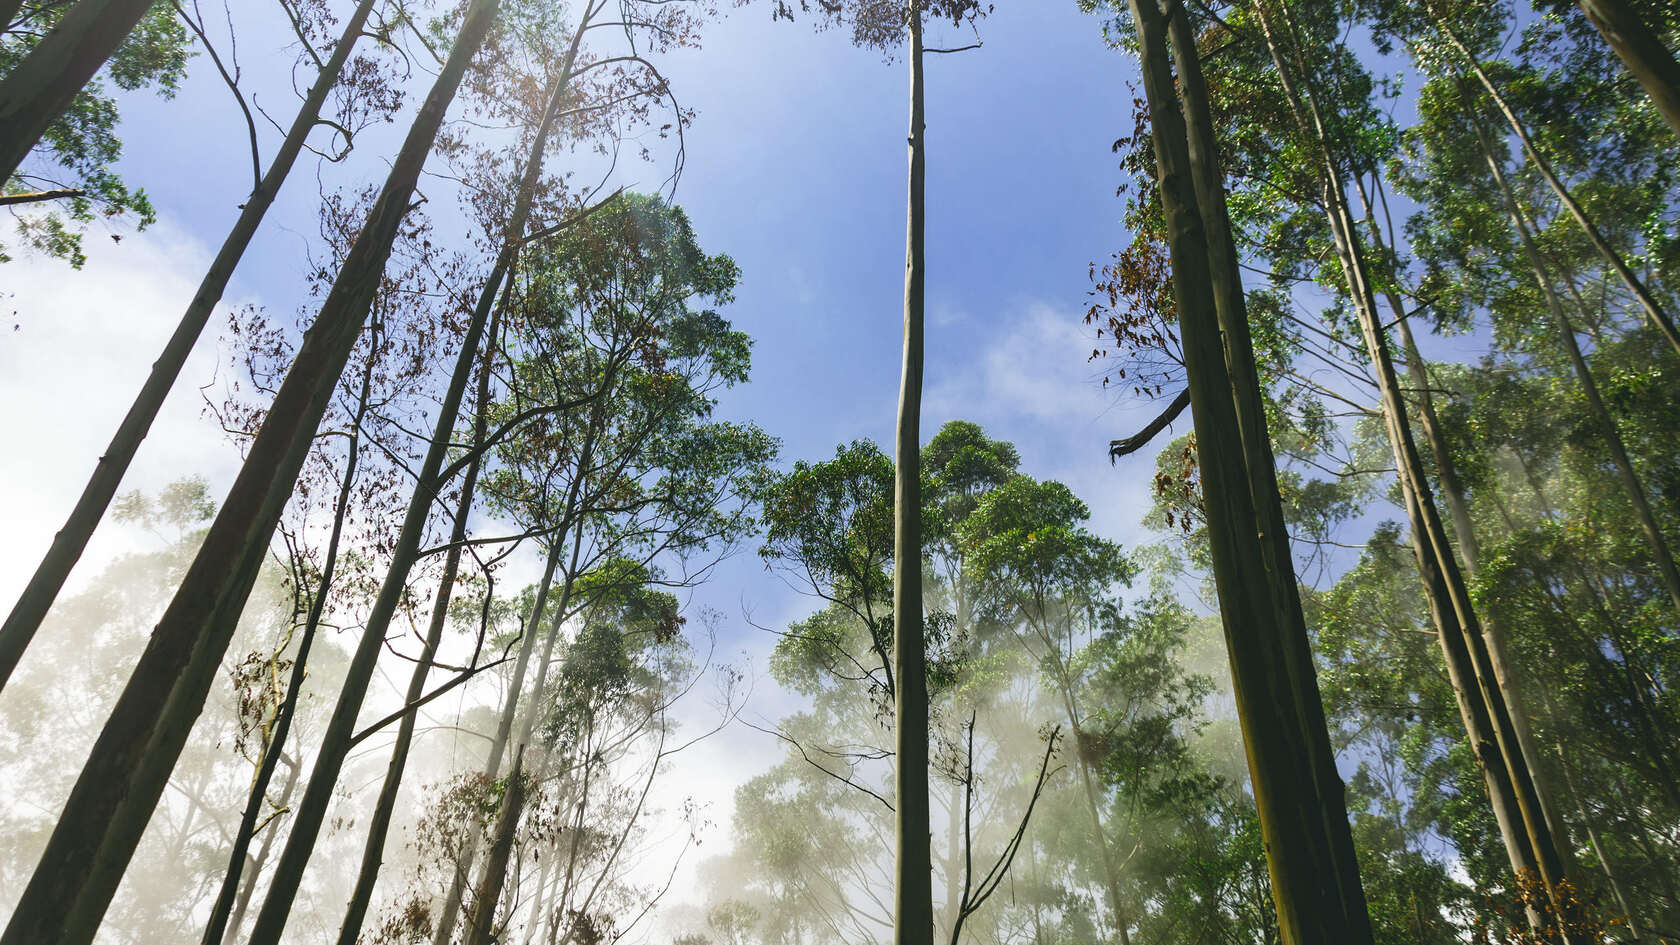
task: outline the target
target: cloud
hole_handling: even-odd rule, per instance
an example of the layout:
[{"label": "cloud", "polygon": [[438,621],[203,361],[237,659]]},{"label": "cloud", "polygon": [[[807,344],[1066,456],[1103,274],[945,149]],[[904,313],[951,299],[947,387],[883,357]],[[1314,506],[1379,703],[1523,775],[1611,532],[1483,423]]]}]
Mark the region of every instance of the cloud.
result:
[{"label": "cloud", "polygon": [[980,423],[991,436],[1014,442],[1021,453],[1025,473],[1062,481],[1091,506],[1093,530],[1129,545],[1148,538],[1139,523],[1151,501],[1153,449],[1111,466],[1105,453],[1108,441],[1140,427],[1161,408],[1157,402],[1120,401],[1100,386],[1100,374],[1089,360],[1093,335],[1076,312],[1039,301],[1025,301],[979,323],[993,329],[977,338],[978,349],[966,358],[944,358],[929,367],[931,383],[924,403],[924,432],[929,436],[949,419],[967,419]]},{"label": "cloud", "polygon": [[[129,235],[119,243],[89,238],[87,266],[79,272],[56,260],[28,257],[5,264],[5,330],[0,339],[0,434],[9,447],[0,456],[0,492],[8,501],[8,540],[0,549],[0,595],[8,609],[60,526],[191,297],[210,259],[208,248],[165,221],[145,232]],[[185,475],[205,475],[218,495],[237,469],[239,454],[212,423],[202,418],[199,387],[214,375],[216,322],[213,318],[124,480],[122,488],[154,490]],[[71,582],[78,586],[125,546],[121,529],[104,528],[97,534]]]}]

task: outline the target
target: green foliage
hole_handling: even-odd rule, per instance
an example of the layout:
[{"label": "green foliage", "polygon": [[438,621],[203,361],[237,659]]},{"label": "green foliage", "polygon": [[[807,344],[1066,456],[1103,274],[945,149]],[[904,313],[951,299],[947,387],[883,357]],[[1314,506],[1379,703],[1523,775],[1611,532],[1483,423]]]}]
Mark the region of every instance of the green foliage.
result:
[{"label": "green foliage", "polygon": [[[5,194],[14,195],[64,189],[78,194],[40,203],[26,203],[10,207],[23,250],[63,259],[78,269],[85,261],[81,243],[88,224],[99,218],[128,217],[140,230],[156,221],[156,213],[143,189],[132,188],[113,170],[123,151],[118,131],[120,94],[150,87],[166,99],[176,93],[192,52],[190,36],[169,2],[159,0],[92,81],[78,93],[64,113],[50,125],[28,161],[3,185]],[[68,3],[23,2],[13,23],[0,25],[0,75],[9,72],[68,10]],[[18,249],[0,246],[0,263],[9,259]]]}]

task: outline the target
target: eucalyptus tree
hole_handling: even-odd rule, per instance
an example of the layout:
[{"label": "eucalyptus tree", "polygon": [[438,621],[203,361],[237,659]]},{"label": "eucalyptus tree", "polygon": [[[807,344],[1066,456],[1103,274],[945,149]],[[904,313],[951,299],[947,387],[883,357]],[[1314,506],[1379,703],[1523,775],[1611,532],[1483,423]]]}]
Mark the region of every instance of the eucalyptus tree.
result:
[{"label": "eucalyptus tree", "polygon": [[[156,0],[78,0],[57,16],[54,11],[36,11],[46,29],[21,55],[13,58],[0,81],[0,179],[8,184],[21,163],[73,103],[79,94],[156,6]],[[174,33],[175,57],[182,60],[185,35],[177,24],[168,23],[171,11],[166,8],[165,24],[149,24]],[[0,19],[8,30],[24,6],[21,0],[9,0],[0,7]],[[179,62],[171,70],[179,73]]]},{"label": "eucalyptus tree", "polygon": [[1156,174],[1170,248],[1173,293],[1193,416],[1206,524],[1254,794],[1264,834],[1281,937],[1286,942],[1368,942],[1372,939],[1348,825],[1342,783],[1335,770],[1290,555],[1224,194],[1225,185],[1199,55],[1182,5],[1165,13],[1151,0],[1136,0],[1129,11],[1137,36],[1151,125]]},{"label": "eucalyptus tree", "polygon": [[1671,18],[1666,18],[1661,5],[1630,0],[1579,0],[1580,8],[1628,70],[1641,85],[1653,104],[1676,134],[1680,137],[1680,61],[1665,43],[1665,34],[1671,36],[1675,27]]},{"label": "eucalyptus tree", "polygon": [[[799,0],[802,11],[814,8],[820,25],[848,28],[856,45],[889,53],[905,45],[909,79],[907,236],[901,381],[895,433],[895,462],[893,611],[895,615],[894,661],[906,685],[895,691],[895,787],[898,845],[894,908],[895,945],[918,945],[932,936],[931,847],[921,839],[930,835],[928,792],[928,700],[924,684],[926,658],[920,554],[921,547],[920,414],[923,383],[925,270],[925,150],[924,53],[957,51],[924,46],[925,24],[945,20],[958,27],[975,25],[991,8],[978,0],[840,0]],[[793,19],[791,0],[773,0],[775,16]]]},{"label": "eucalyptus tree", "polygon": [[1424,16],[1446,41],[1455,56],[1454,66],[1467,69],[1476,79],[1519,143],[1525,156],[1619,279],[1636,299],[1647,316],[1676,354],[1680,356],[1680,329],[1668,308],[1642,277],[1634,272],[1621,251],[1612,246],[1599,221],[1590,215],[1561,176],[1484,62],[1481,50],[1474,45],[1475,41],[1461,34],[1462,27],[1434,6],[1432,0],[1424,0]]},{"label": "eucalyptus tree", "polygon": [[[385,81],[373,59],[350,57],[378,3],[374,0],[360,0],[345,21],[343,31],[324,60],[312,47],[305,52],[318,67],[314,80],[266,171],[258,178],[181,319],[107,447],[75,506],[0,628],[0,687],[4,686],[101,520],[127,469],[279,191],[315,129],[323,123],[323,109],[348,70],[372,85],[352,102],[384,103],[376,87]],[[72,154],[93,153],[115,157],[115,140],[107,129],[78,130],[54,132]],[[337,127],[349,130],[384,117],[382,104],[376,104],[370,112],[353,105],[350,114],[335,115]],[[99,176],[99,189],[119,188],[121,183]],[[179,68],[161,74],[171,89]],[[172,23],[173,12],[158,4],[159,14]]]},{"label": "eucalyptus tree", "polygon": [[[499,779],[504,753],[512,748],[517,770],[536,730],[537,714],[521,696],[526,669],[536,654],[535,693],[542,693],[563,622],[589,601],[578,597],[577,579],[611,560],[685,562],[682,571],[661,578],[678,586],[704,579],[718,555],[728,553],[751,523],[747,505],[761,485],[776,443],[754,426],[709,420],[718,392],[747,378],[750,343],[710,306],[728,302],[739,275],[731,259],[702,253],[685,214],[657,198],[629,194],[544,247],[523,270],[514,308],[526,325],[527,347],[514,352],[509,394],[500,409],[516,415],[577,390],[591,391],[588,410],[546,413],[497,448],[498,468],[484,486],[493,503],[527,531],[543,536],[559,586],[547,615],[535,604],[485,768],[486,779]],[[452,883],[436,935],[451,934],[470,859]],[[502,835],[514,835],[523,801],[513,798],[497,813]],[[491,861],[476,885],[500,884],[508,861]]]},{"label": "eucalyptus tree", "polygon": [[184,576],[90,756],[38,866],[0,943],[90,941],[202,705],[322,414],[362,326],[395,232],[407,213],[418,176],[467,67],[496,17],[498,0],[477,0],[467,10],[446,62],[409,131],[379,197],[323,305],[194,563]]},{"label": "eucalyptus tree", "polygon": [[[393,257],[402,261],[390,267],[374,300],[371,326],[350,356],[354,365],[328,408],[293,497],[281,526],[295,600],[292,626],[269,658],[247,657],[238,672],[266,661],[268,676],[277,678],[282,658],[289,656],[289,678],[283,687],[272,683],[268,705],[259,699],[257,757],[244,811],[232,840],[227,866],[202,939],[205,945],[220,943],[231,925],[236,933],[278,826],[279,806],[262,824],[273,828],[246,875],[250,844],[269,802],[269,785],[283,757],[318,633],[332,611],[352,607],[378,556],[354,553],[359,544],[389,528],[401,512],[389,498],[402,482],[400,465],[382,461],[367,441],[380,441],[396,456],[400,448],[388,427],[408,420],[397,416],[399,403],[423,394],[431,359],[446,353],[448,333],[430,322],[437,314],[418,301],[430,298],[437,261],[427,222],[418,214],[398,235]],[[292,353],[282,331],[257,308],[230,317],[229,340],[243,376],[237,386],[258,397],[272,394],[272,379],[281,375]],[[364,208],[335,197],[323,200],[321,229],[334,263],[347,252]],[[265,403],[229,391],[227,402],[215,409],[222,427],[243,440],[260,428]],[[309,537],[317,520],[316,495],[330,496],[326,543],[318,551]],[[301,762],[293,758],[284,794],[289,798],[301,772]]]},{"label": "eucalyptus tree", "polygon": [[[193,550],[216,506],[205,480],[186,476],[154,492],[130,492],[118,497],[113,512],[116,523],[135,538],[133,549],[115,557],[88,588],[68,596],[50,619],[39,652],[23,665],[0,705],[7,737],[0,741],[0,762],[19,789],[7,791],[0,814],[10,841],[0,859],[0,909],[10,914],[53,827],[53,804],[69,791],[75,772],[62,764],[65,757],[94,743],[105,709],[117,696],[131,655],[143,647],[150,621],[166,601],[168,590],[190,562]],[[230,830],[249,779],[249,767],[232,748],[244,739],[251,717],[242,711],[256,696],[249,687],[218,686],[179,768],[172,774],[170,790],[136,855],[136,869],[119,890],[108,936],[114,942],[177,940],[193,936],[202,890],[178,881],[182,870],[220,857],[222,832]],[[238,646],[266,651],[290,624],[292,596],[287,571],[272,562],[260,577],[236,637]],[[107,628],[96,639],[83,638],[74,629],[93,623]],[[330,658],[319,671],[324,680],[334,676]],[[308,728],[316,721],[306,708],[301,724]]]}]

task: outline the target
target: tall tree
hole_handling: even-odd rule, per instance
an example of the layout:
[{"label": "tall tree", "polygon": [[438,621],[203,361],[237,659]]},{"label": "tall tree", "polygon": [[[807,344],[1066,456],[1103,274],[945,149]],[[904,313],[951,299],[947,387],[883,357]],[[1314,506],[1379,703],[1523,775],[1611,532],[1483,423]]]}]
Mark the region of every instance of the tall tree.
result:
[{"label": "tall tree", "polygon": [[467,11],[448,58],[409,131],[379,197],[295,361],[206,540],[164,614],[83,770],[38,866],[0,942],[10,945],[41,942],[80,943],[90,942],[204,700],[322,414],[362,326],[397,229],[408,210],[419,174],[462,77],[495,19],[499,0],[475,0]]},{"label": "tall tree", "polygon": [[[1229,247],[1229,224],[1220,210],[1223,181],[1202,89],[1200,60],[1191,44],[1175,43],[1182,101],[1175,95],[1168,18],[1152,0],[1131,0],[1130,9],[1140,51],[1162,204],[1167,218],[1175,298],[1190,389],[1209,538],[1253,789],[1264,834],[1281,937],[1287,943],[1372,941],[1339,777],[1336,773],[1289,557],[1277,555],[1285,540],[1270,524],[1282,520],[1273,465],[1255,461],[1269,446],[1263,422],[1256,428],[1242,422],[1261,420],[1246,327],[1238,292],[1215,293],[1214,286],[1237,284],[1234,254],[1210,255],[1210,242]],[[1180,5],[1172,16],[1186,16]]]},{"label": "tall tree", "polygon": [[9,180],[52,122],[58,118],[154,5],[157,0],[78,0],[31,51],[0,80],[0,182]]},{"label": "tall tree", "polygon": [[133,458],[227,286],[229,280],[314,129],[320,124],[323,108],[331,91],[338,85],[355,44],[360,38],[377,0],[361,0],[346,21],[340,37],[318,73],[275,156],[250,195],[161,354],[104,452],[80,497],[0,629],[0,688],[4,687],[103,516]]}]

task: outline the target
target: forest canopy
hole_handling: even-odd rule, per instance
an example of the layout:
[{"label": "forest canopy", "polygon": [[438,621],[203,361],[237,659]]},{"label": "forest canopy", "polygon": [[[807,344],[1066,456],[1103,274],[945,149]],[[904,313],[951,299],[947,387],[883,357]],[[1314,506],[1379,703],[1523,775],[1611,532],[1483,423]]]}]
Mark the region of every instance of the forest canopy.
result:
[{"label": "forest canopy", "polygon": [[13,314],[0,354],[7,440],[0,490],[12,510],[0,674],[0,945],[178,942],[478,945],[1680,945],[1680,7],[1657,0],[1064,1],[1047,6],[950,0],[278,0],[0,0],[0,296]]}]

